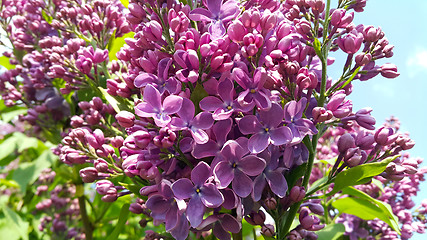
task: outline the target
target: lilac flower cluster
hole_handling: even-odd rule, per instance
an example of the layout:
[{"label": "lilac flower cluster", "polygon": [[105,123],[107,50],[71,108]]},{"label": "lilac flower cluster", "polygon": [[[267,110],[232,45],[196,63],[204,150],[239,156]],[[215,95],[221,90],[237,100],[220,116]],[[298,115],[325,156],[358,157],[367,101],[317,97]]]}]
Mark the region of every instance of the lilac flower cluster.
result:
[{"label": "lilac flower cluster", "polygon": [[[330,181],[345,170],[368,163],[378,162],[412,148],[414,143],[407,135],[397,134],[394,126],[376,127],[369,107],[354,112],[350,97],[353,80],[366,81],[380,74],[388,79],[399,76],[395,65],[388,63],[378,66],[375,61],[393,56],[393,49],[380,28],[353,24],[354,12],[362,12],[367,1],[341,1],[336,9],[330,10],[330,1],[317,0],[257,1],[211,0],[182,3],[175,1],[131,1],[126,12],[120,2],[95,0],[84,3],[61,1],[47,4],[43,1],[5,1],[1,10],[3,26],[12,20],[15,27],[7,28],[8,37],[24,55],[6,53],[16,67],[0,75],[0,91],[6,105],[23,104],[29,108],[27,115],[22,118],[44,130],[55,124],[66,130],[60,132],[61,143],[56,150],[62,162],[71,166],[79,164],[79,174],[84,183],[95,183],[95,189],[105,202],[114,202],[121,196],[132,194],[140,199],[129,208],[132,212],[142,214],[156,225],[164,224],[166,231],[176,239],[186,239],[190,233],[201,234],[211,231],[218,239],[229,239],[241,231],[243,217],[252,225],[259,225],[264,236],[294,239],[317,239],[315,232],[325,227],[323,214],[330,215],[308,189],[309,185],[324,176],[321,167],[313,164],[315,159],[337,159],[328,167]],[[379,178],[383,184],[400,187],[397,181],[417,175],[418,163],[402,156],[389,165]],[[347,56],[342,76],[334,81],[327,76],[327,67],[335,62],[327,56],[330,51],[339,51]],[[389,200],[397,190],[390,190],[390,197],[374,196],[395,206],[396,214],[403,220],[402,210],[410,205],[410,198],[417,190],[408,194],[409,200]],[[110,51],[115,39],[130,31],[134,32],[133,38],[123,39],[126,43],[116,54],[117,60],[111,59]],[[367,224],[376,231],[386,225],[377,220]],[[272,216],[276,226],[266,223],[265,211]],[[343,222],[353,221],[365,235],[359,220],[350,217]],[[51,207],[52,199],[39,204],[40,209]],[[291,226],[298,212],[299,224],[292,230]],[[408,219],[402,221],[404,228],[412,224]],[[84,232],[91,239],[90,226]],[[59,216],[54,226],[62,226]],[[69,121],[57,122],[69,117]]]}]

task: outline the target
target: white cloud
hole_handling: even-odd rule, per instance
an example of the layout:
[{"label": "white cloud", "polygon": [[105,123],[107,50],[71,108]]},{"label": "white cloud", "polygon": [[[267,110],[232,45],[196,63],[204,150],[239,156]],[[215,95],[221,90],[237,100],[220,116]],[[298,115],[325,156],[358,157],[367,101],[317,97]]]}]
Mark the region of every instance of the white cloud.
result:
[{"label": "white cloud", "polygon": [[427,49],[423,48],[417,47],[415,52],[409,55],[409,56],[406,62],[407,68],[407,72],[409,73],[409,77],[412,78],[416,77],[419,73],[423,72],[427,72]]}]

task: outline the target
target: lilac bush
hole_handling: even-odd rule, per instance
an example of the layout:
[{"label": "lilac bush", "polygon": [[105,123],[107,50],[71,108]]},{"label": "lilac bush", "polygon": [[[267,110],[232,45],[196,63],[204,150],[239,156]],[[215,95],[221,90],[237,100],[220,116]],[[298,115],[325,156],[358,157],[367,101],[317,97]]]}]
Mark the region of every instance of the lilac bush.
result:
[{"label": "lilac bush", "polygon": [[[9,134],[0,143],[11,150],[0,156],[1,169],[5,171],[6,200],[0,202],[6,219],[17,218],[18,238],[43,239],[42,232],[52,237],[83,239],[116,238],[177,239],[243,239],[250,231],[256,239],[258,231],[266,239],[328,239],[329,233],[354,239],[409,239],[414,231],[421,233],[425,230],[425,204],[411,212],[414,197],[426,170],[418,166],[423,160],[410,158],[407,152],[415,143],[406,135],[398,132],[398,123],[393,119],[378,128],[370,107],[354,111],[350,97],[354,81],[368,81],[380,74],[387,79],[399,76],[396,65],[389,63],[377,64],[393,56],[393,48],[379,27],[353,24],[354,13],[363,11],[367,1],[340,1],[334,10],[330,0],[242,1],[227,0],[183,1],[79,1],[9,0],[1,2],[0,21],[12,48],[3,53],[6,69],[0,76],[1,110],[5,109],[6,122],[27,128],[19,130],[34,138],[21,148],[22,134]],[[337,53],[346,56],[341,77],[333,80],[328,74],[328,67],[338,65],[330,55]],[[45,184],[39,160],[58,177]],[[50,198],[42,199],[42,192],[51,191]],[[29,170],[35,174],[29,178],[24,177]],[[61,211],[68,205],[72,211]],[[57,212],[48,210],[57,205]],[[40,220],[40,229],[33,225]],[[40,187],[31,186],[37,180]]]}]

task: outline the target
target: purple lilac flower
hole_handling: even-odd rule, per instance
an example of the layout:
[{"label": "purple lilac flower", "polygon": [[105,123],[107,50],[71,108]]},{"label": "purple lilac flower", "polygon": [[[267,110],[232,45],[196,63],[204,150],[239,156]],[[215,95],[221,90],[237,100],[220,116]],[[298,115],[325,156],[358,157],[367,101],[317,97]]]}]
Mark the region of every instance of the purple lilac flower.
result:
[{"label": "purple lilac flower", "polygon": [[209,28],[209,32],[213,39],[217,39],[223,36],[226,32],[224,24],[225,23],[235,18],[239,14],[239,9],[236,1],[230,0],[223,4],[223,0],[207,0],[207,9],[201,8],[197,8],[191,11],[189,15],[189,18],[194,21],[199,21],[210,22]]},{"label": "purple lilac flower", "polygon": [[171,188],[176,198],[182,200],[190,198],[188,204],[186,213],[189,221],[192,227],[197,227],[202,222],[205,211],[205,207],[211,208],[215,208],[220,206],[224,201],[224,197],[214,184],[209,182],[209,180],[212,176],[212,172],[210,166],[204,162],[200,162],[191,172],[191,180],[186,178],[182,178],[178,180],[172,184]]},{"label": "purple lilac flower", "polygon": [[208,216],[199,226],[198,229],[205,231],[212,229],[212,233],[219,239],[224,240],[231,240],[230,232],[231,233],[237,233],[239,232],[241,228],[241,224],[236,218],[229,214],[225,213],[226,214],[217,214]]},{"label": "purple lilac flower", "polygon": [[289,127],[285,126],[280,126],[283,120],[283,110],[279,104],[273,103],[270,109],[263,111],[259,111],[259,119],[253,115],[248,115],[242,118],[239,122],[239,127],[240,131],[244,134],[255,134],[250,137],[248,142],[248,146],[249,150],[253,153],[259,153],[263,151],[270,143],[276,146],[279,146],[287,143],[292,140],[292,133]]},{"label": "purple lilac flower", "polygon": [[267,75],[265,69],[260,67],[255,70],[253,78],[250,78],[246,72],[239,68],[235,68],[232,73],[233,79],[245,90],[239,94],[238,98],[238,102],[243,106],[251,106],[252,109],[255,105],[262,109],[269,109],[271,106],[271,101],[269,98],[270,92],[263,87],[266,80]]},{"label": "purple lilac flower", "polygon": [[279,167],[279,161],[280,151],[276,148],[272,147],[271,150],[266,150],[262,152],[259,156],[266,161],[266,167],[263,172],[254,179],[254,187],[252,195],[254,201],[258,201],[261,199],[262,193],[264,189],[267,182],[272,192],[276,194],[278,197],[283,198],[286,194],[288,187],[286,180],[282,172],[283,172],[284,168]]},{"label": "purple lilac flower", "polygon": [[144,87],[148,84],[153,85],[162,95],[166,90],[170,94],[174,94],[178,93],[181,89],[181,83],[173,77],[168,78],[168,72],[170,67],[172,63],[172,59],[168,58],[163,58],[165,59],[160,60],[158,64],[157,76],[153,74],[145,72],[139,75],[135,78],[134,83],[135,87],[140,88]]},{"label": "purple lilac flower", "polygon": [[182,103],[182,107],[177,113],[179,117],[172,118],[171,125],[173,130],[189,130],[191,133],[196,143],[201,144],[208,142],[209,138],[208,134],[204,130],[212,127],[214,121],[211,114],[206,112],[202,112],[195,116],[195,109],[194,105],[190,99],[184,98]]},{"label": "purple lilac flower", "polygon": [[135,112],[137,116],[144,117],[153,117],[155,122],[158,126],[163,127],[167,125],[171,121],[171,117],[169,115],[177,113],[180,110],[183,103],[183,98],[179,96],[171,95],[167,96],[164,100],[162,105],[160,92],[156,88],[149,83],[145,88],[143,98],[144,101],[138,104],[135,108]]},{"label": "purple lilac flower", "polygon": [[264,160],[254,155],[246,155],[249,153],[248,149],[243,148],[238,142],[233,140],[229,140],[224,146],[221,153],[225,159],[217,164],[214,170],[214,176],[218,179],[220,188],[226,188],[232,181],[232,187],[234,191],[238,196],[243,197],[247,197],[251,192],[253,188],[253,183],[249,176],[256,176],[262,173],[264,169],[266,164]]},{"label": "purple lilac flower", "polygon": [[[212,162],[211,166],[214,168],[219,161],[221,161],[222,157],[220,153],[222,148],[227,140],[227,136],[231,130],[232,126],[232,119],[225,119],[227,120],[222,120],[214,124],[212,128],[213,135],[206,143],[202,144],[195,144],[193,149],[192,154],[195,158],[199,159],[207,157],[215,156]],[[215,140],[212,138],[215,137]]]},{"label": "purple lilac flower", "polygon": [[188,49],[187,51],[181,50],[177,50],[174,55],[174,59],[182,69],[178,70],[176,74],[178,79],[183,82],[188,82],[194,83],[198,80],[199,76],[199,61],[198,56],[196,51],[192,49]]},{"label": "purple lilac flower", "polygon": [[212,96],[206,97],[200,101],[200,108],[206,111],[214,111],[212,116],[214,120],[222,120],[227,119],[236,111],[240,111],[245,112],[250,111],[252,107],[250,105],[244,106],[240,105],[237,100],[234,100],[234,86],[232,81],[228,78],[218,84],[218,94],[221,100],[216,97]]},{"label": "purple lilac flower", "polygon": [[313,122],[308,119],[302,117],[306,106],[307,100],[306,98],[301,98],[298,102],[294,101],[291,101],[286,104],[284,110],[284,114],[285,122],[291,130],[293,136],[292,143],[295,144],[301,142],[304,137],[308,134],[312,135],[317,134],[318,130],[314,126]]},{"label": "purple lilac flower", "polygon": [[182,210],[177,206],[184,200],[175,199],[171,187],[171,183],[166,180],[162,180],[158,186],[158,192],[154,194],[150,195],[146,203],[147,208],[151,210],[151,216],[155,221],[165,222],[165,227],[166,231],[170,232],[174,238],[182,240],[186,239],[188,235],[189,231],[189,225],[183,210]]}]

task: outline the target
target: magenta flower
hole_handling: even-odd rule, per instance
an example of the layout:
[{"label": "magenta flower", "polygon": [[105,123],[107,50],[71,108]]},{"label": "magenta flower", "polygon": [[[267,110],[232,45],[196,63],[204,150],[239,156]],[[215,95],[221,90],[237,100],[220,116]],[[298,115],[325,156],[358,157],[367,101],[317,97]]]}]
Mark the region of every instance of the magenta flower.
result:
[{"label": "magenta flower", "polygon": [[255,70],[253,78],[249,77],[246,72],[239,68],[235,68],[232,73],[233,79],[245,90],[239,94],[238,98],[238,102],[243,106],[251,106],[252,109],[255,105],[262,109],[269,109],[271,106],[271,102],[269,98],[269,92],[263,87],[267,77],[266,70],[260,67]]},{"label": "magenta flower", "polygon": [[173,95],[168,96],[164,99],[162,105],[160,92],[154,87],[150,83],[144,88],[143,102],[139,103],[135,108],[135,112],[137,116],[144,117],[152,117],[158,126],[163,127],[167,125],[171,121],[171,117],[169,115],[177,113],[180,110],[183,103],[183,98],[179,96]]},{"label": "magenta flower", "polygon": [[217,39],[225,35],[226,31],[224,24],[225,23],[235,18],[239,12],[239,9],[236,2],[232,0],[230,0],[223,4],[223,0],[207,0],[207,9],[201,8],[197,8],[191,11],[189,15],[189,18],[194,21],[199,21],[210,22],[209,28],[209,32],[212,36],[213,39]]},{"label": "magenta flower", "polygon": [[183,82],[188,82],[194,83],[198,80],[199,76],[199,59],[196,51],[191,49],[186,50],[188,51],[181,50],[177,50],[174,55],[174,59],[182,69],[177,71],[176,75],[179,80]]},{"label": "magenta flower", "polygon": [[194,105],[190,99],[184,98],[182,103],[182,107],[177,113],[179,117],[172,118],[171,122],[172,130],[189,130],[191,133],[196,143],[201,144],[208,142],[209,138],[208,134],[204,130],[211,128],[214,122],[211,114],[206,112],[202,112],[195,116],[195,109]]},{"label": "magenta flower", "polygon": [[151,194],[146,202],[147,208],[151,210],[151,216],[154,220],[158,221],[165,222],[165,227],[166,231],[170,232],[172,236],[176,239],[183,240],[187,238],[189,231],[189,227],[188,222],[185,215],[183,211],[178,208],[178,202],[183,200],[175,200],[170,184],[167,180],[163,180],[158,186],[158,193]]},{"label": "magenta flower", "polygon": [[283,110],[279,104],[273,103],[270,109],[263,111],[259,111],[259,119],[253,115],[248,115],[242,118],[238,123],[240,131],[245,135],[250,134],[255,134],[250,137],[248,142],[248,146],[249,150],[253,153],[259,153],[266,149],[270,143],[276,146],[279,146],[287,143],[292,140],[292,133],[289,127],[284,126],[280,126],[283,120]]},{"label": "magenta flower", "polygon": [[224,201],[224,197],[214,184],[209,182],[208,181],[212,174],[211,168],[205,162],[201,162],[191,171],[191,180],[186,178],[182,178],[178,180],[172,184],[171,188],[176,198],[182,200],[186,199],[190,199],[186,211],[188,219],[192,227],[196,227],[199,226],[203,219],[203,216],[205,212],[205,207],[211,208],[215,208],[220,206]]},{"label": "magenta flower", "polygon": [[332,95],[327,105],[327,109],[331,111],[336,118],[343,118],[349,115],[352,111],[352,104],[351,100],[345,100],[346,94],[345,95],[345,90],[339,90]]},{"label": "magenta flower", "polygon": [[253,183],[249,176],[257,176],[262,173],[264,169],[266,164],[264,160],[254,155],[246,155],[249,153],[248,149],[243,148],[238,142],[233,140],[229,140],[224,146],[221,152],[225,160],[222,161],[217,164],[214,170],[214,175],[218,180],[221,188],[226,188],[232,181],[232,187],[234,191],[238,196],[243,197],[247,197],[251,192],[253,188]]},{"label": "magenta flower", "polygon": [[288,189],[288,185],[284,176],[282,172],[285,170],[283,167],[279,167],[279,163],[280,151],[278,151],[278,148],[271,148],[271,151],[267,151],[262,152],[259,156],[266,161],[266,167],[263,172],[254,179],[254,187],[252,195],[254,201],[258,201],[261,199],[262,193],[267,182],[272,192],[282,199],[285,196]]},{"label": "magenta flower", "polygon": [[218,84],[218,94],[221,100],[216,97],[210,96],[206,97],[200,101],[200,108],[206,111],[214,111],[212,116],[214,120],[222,120],[227,119],[236,111],[248,112],[253,108],[248,105],[243,107],[239,104],[237,100],[234,100],[233,96],[234,92],[234,86],[232,81],[228,78]]},{"label": "magenta flower", "polygon": [[211,166],[214,168],[216,165],[222,158],[220,153],[222,148],[227,140],[227,136],[231,130],[232,126],[232,119],[225,119],[227,120],[222,120],[214,124],[212,129],[213,135],[205,144],[195,144],[193,149],[192,154],[195,158],[199,159],[207,157],[215,156],[212,162]]},{"label": "magenta flower", "polygon": [[308,134],[312,135],[317,134],[318,131],[314,125],[313,122],[308,119],[302,117],[307,103],[307,98],[301,98],[298,102],[294,101],[290,101],[285,105],[284,112],[285,122],[291,130],[293,137],[292,144],[301,142],[304,137]]},{"label": "magenta flower", "polygon": [[181,89],[181,83],[172,77],[168,78],[168,72],[170,67],[172,63],[172,59],[168,58],[163,58],[158,64],[157,76],[153,74],[145,72],[139,75],[135,78],[134,83],[135,87],[140,88],[144,87],[148,84],[153,85],[162,95],[166,91],[171,94],[177,94]]}]

